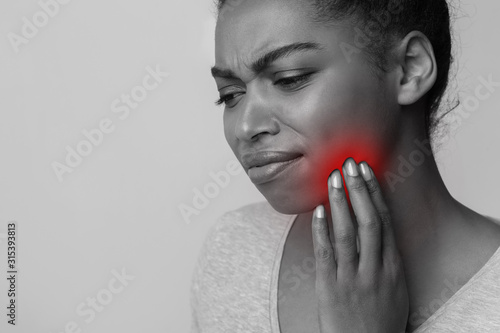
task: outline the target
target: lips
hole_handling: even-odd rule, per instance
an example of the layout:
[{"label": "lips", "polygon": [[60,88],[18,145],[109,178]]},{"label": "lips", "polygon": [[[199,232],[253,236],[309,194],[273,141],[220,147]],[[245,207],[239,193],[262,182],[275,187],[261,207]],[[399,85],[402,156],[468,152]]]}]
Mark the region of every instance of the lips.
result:
[{"label": "lips", "polygon": [[262,184],[272,180],[279,174],[287,169],[301,158],[302,154],[295,152],[285,152],[265,151],[249,154],[242,155],[242,165],[248,170],[248,174],[251,180],[255,184]]},{"label": "lips", "polygon": [[255,167],[259,167],[267,165],[272,163],[285,162],[290,161],[302,156],[300,153],[288,152],[281,152],[266,151],[262,152],[259,152],[251,154],[246,154],[242,156],[242,163],[245,168],[249,169]]}]

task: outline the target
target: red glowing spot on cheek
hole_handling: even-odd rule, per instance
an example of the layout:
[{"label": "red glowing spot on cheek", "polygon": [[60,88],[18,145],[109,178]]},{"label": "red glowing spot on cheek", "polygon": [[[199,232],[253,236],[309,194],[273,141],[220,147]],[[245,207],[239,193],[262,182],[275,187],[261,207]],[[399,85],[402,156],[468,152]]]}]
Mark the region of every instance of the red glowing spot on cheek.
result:
[{"label": "red glowing spot on cheek", "polygon": [[[379,138],[364,131],[359,131],[359,134],[352,131],[349,135],[344,137],[340,140],[336,140],[336,142],[327,144],[323,147],[319,147],[315,152],[315,156],[317,156],[317,166],[312,181],[313,190],[316,194],[320,194],[324,201],[328,199],[328,178],[335,169],[339,169],[345,178],[342,167],[344,163],[349,157],[353,158],[358,165],[363,161],[367,163],[373,170],[377,179],[384,174],[386,168],[385,164],[387,160],[387,152]],[[344,181],[344,189],[345,187],[345,179]]]}]

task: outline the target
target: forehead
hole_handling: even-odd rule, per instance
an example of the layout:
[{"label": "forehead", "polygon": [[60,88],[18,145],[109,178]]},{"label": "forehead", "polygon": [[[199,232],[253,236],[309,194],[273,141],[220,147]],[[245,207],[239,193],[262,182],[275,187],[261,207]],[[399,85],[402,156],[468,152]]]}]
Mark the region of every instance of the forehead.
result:
[{"label": "forehead", "polygon": [[226,4],[222,9],[216,26],[215,45],[215,56],[216,64],[223,67],[243,70],[245,66],[250,64],[256,57],[275,47],[296,42],[309,42],[316,41],[321,43],[321,29],[310,21],[309,17],[310,9],[305,0],[239,0],[239,1]]}]

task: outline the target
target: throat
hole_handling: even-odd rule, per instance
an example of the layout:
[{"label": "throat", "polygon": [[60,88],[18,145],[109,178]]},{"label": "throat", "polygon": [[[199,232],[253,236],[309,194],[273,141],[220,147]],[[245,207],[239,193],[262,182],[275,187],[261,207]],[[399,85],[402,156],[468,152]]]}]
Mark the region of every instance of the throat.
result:
[{"label": "throat", "polygon": [[279,273],[278,292],[278,314],[281,331],[289,333],[301,333],[306,332],[319,333],[317,302],[315,288],[315,260],[312,242],[312,235],[310,225],[312,215],[305,214],[297,217],[292,226],[285,242]]}]

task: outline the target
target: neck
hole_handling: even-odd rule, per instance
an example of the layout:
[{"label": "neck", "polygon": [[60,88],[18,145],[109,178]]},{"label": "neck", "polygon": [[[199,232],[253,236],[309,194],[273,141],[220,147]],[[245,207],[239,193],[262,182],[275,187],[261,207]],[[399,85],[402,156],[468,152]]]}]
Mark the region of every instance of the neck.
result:
[{"label": "neck", "polygon": [[[399,133],[393,138],[390,153],[384,160],[388,162],[378,170],[374,171],[383,191],[383,195],[390,211],[394,233],[400,255],[403,262],[410,301],[410,318],[409,327],[412,331],[418,326],[416,320],[427,319],[430,314],[423,314],[442,291],[452,280],[455,285],[461,286],[477,272],[500,246],[500,228],[481,215],[467,208],[454,199],[448,191],[441,177],[429,142],[426,138],[425,130],[416,128],[415,124],[422,119],[408,119],[400,128]],[[307,253],[314,258],[312,249],[311,222],[313,211],[298,215],[299,223],[295,223],[287,241],[295,245],[295,255],[302,259],[298,253]],[[330,215],[329,205],[325,205],[327,216]],[[333,234],[332,223],[329,224],[331,238]],[[413,115],[422,113],[413,111]]]},{"label": "neck", "polygon": [[396,240],[403,259],[412,257],[425,245],[442,241],[441,235],[451,228],[453,228],[452,224],[463,219],[463,206],[454,199],[446,188],[438,169],[432,150],[431,145],[425,134],[425,129],[416,127],[414,122],[423,123],[420,115],[423,113],[416,110],[407,110],[410,115],[401,127],[400,134],[397,139],[384,171],[376,175],[391,213]]},{"label": "neck", "polygon": [[424,139],[416,139],[413,145],[407,148],[394,159],[383,175],[377,175],[392,216],[395,236],[403,256],[409,256],[440,230],[445,228],[454,215],[460,213],[460,205],[449,193],[441,177],[428,141]]}]

